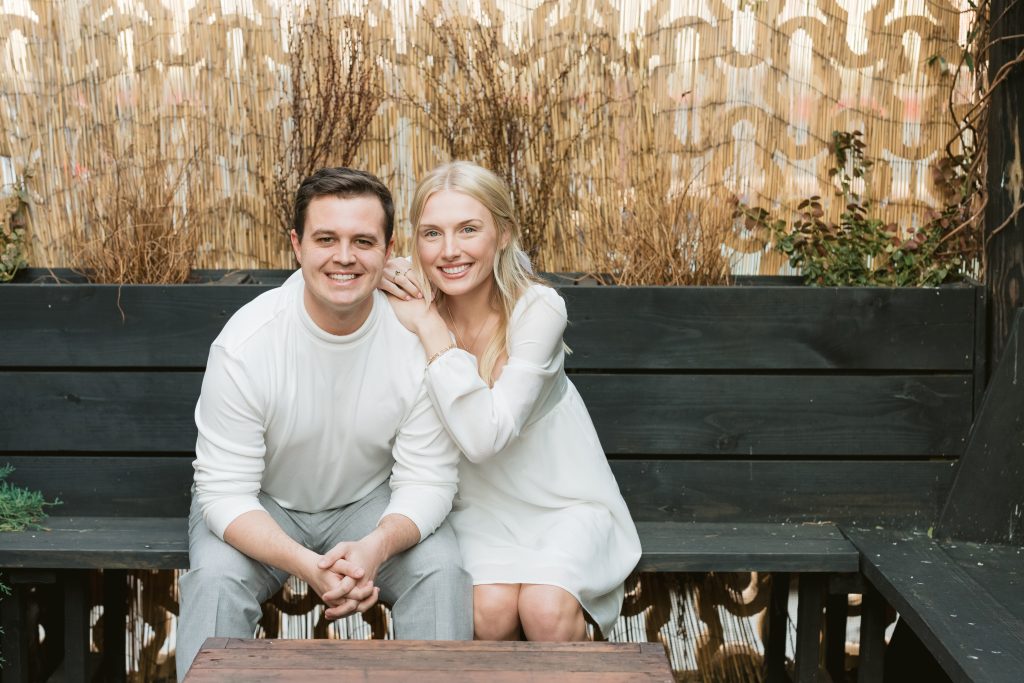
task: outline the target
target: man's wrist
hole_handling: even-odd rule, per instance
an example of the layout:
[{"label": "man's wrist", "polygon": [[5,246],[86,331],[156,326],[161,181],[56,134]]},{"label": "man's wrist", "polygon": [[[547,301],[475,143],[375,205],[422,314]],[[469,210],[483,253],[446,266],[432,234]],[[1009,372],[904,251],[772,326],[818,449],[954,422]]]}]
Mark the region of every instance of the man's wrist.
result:
[{"label": "man's wrist", "polygon": [[287,572],[295,576],[307,584],[312,584],[314,580],[322,570],[318,566],[318,562],[322,556],[307,548],[303,547],[293,559],[294,566],[287,568],[281,567]]},{"label": "man's wrist", "polygon": [[370,553],[378,562],[378,566],[387,560],[393,555],[389,535],[380,525],[372,531],[361,539],[360,543],[367,547]]}]

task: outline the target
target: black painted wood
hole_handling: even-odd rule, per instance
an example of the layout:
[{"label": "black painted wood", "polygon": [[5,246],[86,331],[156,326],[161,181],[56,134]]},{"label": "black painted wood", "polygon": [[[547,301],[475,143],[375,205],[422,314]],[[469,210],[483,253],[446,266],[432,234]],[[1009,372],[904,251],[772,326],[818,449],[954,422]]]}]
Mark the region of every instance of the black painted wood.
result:
[{"label": "black painted wood", "polygon": [[998,597],[1000,604],[1018,619],[1024,622],[1024,547],[1013,545],[982,544],[970,542],[949,541],[941,543],[942,551],[961,567],[979,586],[983,586],[991,594]]},{"label": "black painted wood", "polygon": [[833,524],[826,524],[702,523],[638,522],[637,527],[642,542],[643,556],[638,566],[638,571],[737,571],[784,571],[853,572],[858,571],[858,553]]},{"label": "black painted wood", "polygon": [[1023,543],[1024,537],[1024,395],[1024,308],[1017,311],[1012,333],[1003,353],[1003,357],[992,376],[987,393],[972,430],[953,485],[939,521],[937,533],[942,537],[992,543]]},{"label": "black painted wood", "polygon": [[19,397],[5,408],[5,418],[0,424],[0,451],[131,452],[190,452],[194,450],[197,434],[193,416],[202,381],[202,372],[37,372],[0,372],[0,395]]},{"label": "black painted wood", "polygon": [[788,683],[789,679],[785,670],[786,646],[788,638],[788,606],[790,583],[790,575],[785,572],[777,572],[772,575],[771,589],[766,618],[764,669],[766,683]]},{"label": "black painted wood", "polygon": [[1024,4],[1018,0],[991,0],[987,32],[989,42],[987,70],[992,74],[1002,74],[998,85],[992,89],[987,116],[987,129],[981,133],[988,136],[985,217],[986,282],[990,294],[989,353],[992,362],[998,362],[1010,333],[1015,310],[1024,304],[1024,213],[1021,209],[1021,198],[1024,193],[1024,175],[1021,164],[1021,150],[1024,139],[1024,69],[1020,63],[1005,71],[1024,51]]},{"label": "black painted wood", "polygon": [[972,385],[969,377],[948,375],[839,376],[713,375],[629,375],[585,374],[572,377],[589,410],[604,447],[609,454],[657,454],[728,455],[744,457],[830,456],[834,455],[906,457],[955,456],[962,452],[972,418]]},{"label": "black painted wood", "polygon": [[[763,524],[737,524],[641,523],[638,527],[644,554],[638,569],[644,571],[795,571],[848,572],[858,570],[858,555],[854,548],[833,525]],[[0,533],[0,551],[4,566],[20,568],[48,568],[163,569],[188,567],[187,518],[79,517],[54,516],[45,521],[45,530]]]},{"label": "black painted wood", "polygon": [[185,517],[168,518],[96,517],[65,517],[51,516],[45,522],[45,531],[0,532],[0,556],[5,567],[24,568],[102,569],[171,569],[188,567],[187,521]]},{"label": "black painted wood", "polygon": [[862,599],[859,660],[857,683],[877,683],[883,679],[885,651],[885,602],[875,586],[868,582],[862,593]]},{"label": "black painted wood", "polygon": [[[778,370],[861,370],[971,372],[974,343],[975,289],[966,285],[936,289],[898,290],[875,288],[822,289],[797,287],[640,288],[558,287],[567,302],[570,320],[565,339],[577,351],[566,360],[571,369]],[[26,285],[0,287],[0,311],[4,311],[5,343],[0,348],[0,367],[203,367],[212,340],[232,313],[271,285],[180,285]]]},{"label": "black painted wood", "polygon": [[932,523],[952,479],[952,462],[864,461],[750,461],[736,460],[706,461],[630,460],[611,463],[621,491],[636,521],[792,522],[838,521],[889,524],[925,528]]},{"label": "black painted wood", "polygon": [[795,651],[794,678],[795,683],[818,683],[819,675],[819,664],[818,657],[826,583],[825,577],[819,573],[804,573],[799,576],[798,595],[797,638]]},{"label": "black painted wood", "polygon": [[70,681],[85,681],[90,679],[86,674],[88,665],[89,641],[89,602],[87,598],[86,573],[72,570],[62,572],[61,583],[64,590],[64,658],[62,665],[64,679]]},{"label": "black painted wood", "polygon": [[[753,375],[634,375],[586,374],[573,378],[591,413],[606,452],[610,454],[659,454],[765,456],[819,456],[840,455],[910,457],[954,456],[960,453],[973,414],[970,377],[942,375],[813,377]],[[193,413],[203,377],[199,371],[110,371],[97,373],[74,371],[0,371],[0,394],[17,397],[0,426],[0,451],[188,452],[194,448],[196,436]]]},{"label": "black painted wood", "polygon": [[[953,477],[953,461],[877,461],[611,460],[611,465],[623,495],[636,521],[725,522],[813,522],[825,520],[927,527],[933,519]],[[59,497],[65,503],[52,512],[57,515],[186,517],[192,480],[191,455],[147,457],[142,453],[102,456],[14,455],[1,458],[16,468],[10,479],[13,483],[41,491],[49,499]]]},{"label": "black painted wood", "polygon": [[824,649],[825,669],[829,674],[832,681],[845,681],[846,639],[847,624],[849,608],[847,593],[832,594],[828,591],[825,602],[825,616]]},{"label": "black painted wood", "polygon": [[953,681],[976,681],[988,683],[1019,683],[1024,667],[1024,622],[1005,608],[1000,594],[992,592],[995,586],[978,584],[967,571],[924,534],[880,529],[844,528],[844,532],[862,553],[861,569],[867,578],[899,613]]},{"label": "black painted wood", "polygon": [[125,665],[126,657],[126,632],[128,627],[127,614],[128,603],[127,574],[125,570],[104,569],[103,574],[103,663],[103,680],[107,683],[124,683],[126,679]]},{"label": "black painted wood", "polygon": [[570,368],[719,369],[744,369],[754,367],[777,370],[807,369],[971,371],[974,346],[974,288],[965,285],[938,289],[759,287],[716,287],[560,288],[571,318],[565,341],[576,350],[567,363]]},{"label": "black painted wood", "polygon": [[0,367],[182,367],[201,368],[205,366],[210,345],[231,315],[243,305],[271,287],[264,285],[219,286],[214,284],[190,285],[16,285],[0,288],[0,311],[4,312],[4,344],[0,346]]},{"label": "black painted wood", "polygon": [[986,321],[988,317],[988,297],[985,286],[980,286],[976,288],[975,327],[975,338],[973,363],[974,367],[974,410],[976,416],[981,407],[987,386],[989,375],[989,365],[987,331]]},{"label": "black painted wood", "polygon": [[48,500],[59,498],[63,504],[51,509],[51,514],[59,516],[76,515],[84,517],[106,516],[141,517],[184,517],[188,514],[193,473],[191,455],[171,456],[152,456],[142,452],[125,455],[65,456],[45,454],[0,456],[0,464],[10,463],[15,469],[8,479],[14,484],[38,491]]}]

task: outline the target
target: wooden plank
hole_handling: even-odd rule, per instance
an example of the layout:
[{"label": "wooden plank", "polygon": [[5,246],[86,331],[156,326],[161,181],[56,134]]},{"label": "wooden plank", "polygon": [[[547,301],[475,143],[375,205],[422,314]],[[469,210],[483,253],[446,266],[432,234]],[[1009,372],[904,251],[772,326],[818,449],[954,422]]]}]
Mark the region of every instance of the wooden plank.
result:
[{"label": "wooden plank", "polygon": [[798,601],[797,640],[794,658],[794,683],[817,683],[819,676],[820,641],[826,582],[823,575],[814,572],[800,575],[798,583]]},{"label": "wooden plank", "polygon": [[176,456],[156,456],[140,453],[104,456],[12,455],[0,456],[0,464],[9,464],[15,468],[9,479],[11,483],[41,492],[47,500],[60,499],[63,504],[49,510],[54,515],[150,517],[187,517],[190,504],[190,490],[193,480],[192,455]]},{"label": "wooden plank", "polygon": [[[974,290],[968,286],[926,289],[766,287],[670,288],[568,287],[558,288],[567,301],[571,323],[565,337],[576,352],[568,358],[568,367],[580,369],[810,369],[971,371],[974,342]],[[5,343],[0,349],[0,367],[203,367],[210,343],[233,312],[271,285],[67,285],[10,285],[0,289],[0,310],[5,311]]]},{"label": "wooden plank", "polygon": [[[794,522],[841,521],[868,523],[897,523],[925,528],[932,524],[953,477],[953,461],[685,460],[642,460],[611,460],[611,468],[635,520],[650,522]],[[57,515],[186,517],[189,507],[192,478],[192,456],[150,456],[136,453],[113,456],[12,455],[1,458],[15,467],[11,482],[41,491],[49,499],[60,497],[65,503],[52,511]]]},{"label": "wooden plank", "polygon": [[1024,4],[1016,0],[993,0],[989,6],[987,70],[992,74],[1003,73],[1002,83],[992,89],[986,119],[987,127],[981,134],[987,135],[986,154],[986,196],[984,220],[985,278],[990,295],[989,356],[992,363],[998,362],[1009,335],[1015,309],[1024,305],[1024,213],[1021,209],[1021,199],[1024,194],[1021,151],[1024,140],[1024,71],[1019,63],[1011,67],[1024,49]]},{"label": "wooden plank", "polygon": [[819,521],[899,524],[924,529],[933,524],[939,505],[952,480],[953,463],[938,461],[791,461],[719,460],[713,461],[618,460],[610,462],[618,483],[635,521],[669,521],[732,522],[737,521],[792,522]]},{"label": "wooden plank", "polygon": [[638,522],[637,527],[644,554],[637,568],[641,571],[684,571],[691,572],[714,571],[732,572],[753,571],[780,572],[857,572],[859,565],[859,553],[832,524],[702,523]]},{"label": "wooden plank", "polygon": [[766,618],[764,640],[764,677],[766,683],[788,683],[789,679],[785,669],[788,628],[788,603],[790,588],[790,574],[783,572],[776,572],[771,575],[771,590]]},{"label": "wooden plank", "polygon": [[939,544],[945,554],[958,564],[979,586],[983,586],[999,603],[1018,619],[1024,622],[1024,548],[1017,546],[982,544],[969,542],[947,541]]},{"label": "wooden plank", "polygon": [[[539,652],[600,653],[634,654],[644,652],[663,652],[663,647],[658,643],[623,643],[603,641],[579,642],[488,641],[377,640],[345,639],[343,647],[347,650],[372,650],[380,656],[397,647],[410,651],[478,652],[521,653]],[[315,652],[336,653],[338,647],[337,640],[325,639],[207,638],[201,649],[232,648],[252,649],[275,652],[292,649]]]},{"label": "wooden plank", "polygon": [[[648,571],[857,571],[858,553],[832,525],[650,523],[641,522],[637,524],[644,555],[637,569]],[[27,568],[183,568],[189,566],[186,518],[80,517],[53,516],[46,520],[46,530],[0,533],[0,552],[3,566]]]},{"label": "wooden plank", "polygon": [[987,291],[984,286],[976,287],[975,340],[973,363],[974,361],[974,415],[978,415],[985,395],[989,376],[987,327],[984,322],[988,317],[988,304]]},{"label": "wooden plank", "polygon": [[87,656],[90,650],[89,643],[90,634],[89,625],[89,608],[86,592],[86,576],[84,572],[72,569],[61,573],[61,582],[64,594],[64,656],[62,667],[65,679],[71,681],[83,681],[90,680],[86,673],[88,665]]},{"label": "wooden plank", "polygon": [[5,418],[0,424],[0,451],[127,452],[194,452],[197,433],[193,416],[202,381],[202,372],[16,372],[0,373],[0,395],[19,397],[5,407]]},{"label": "wooden plank", "polygon": [[868,582],[865,586],[862,595],[860,642],[857,683],[876,683],[883,680],[886,647],[885,636],[886,625],[885,620],[885,602],[875,586]]},{"label": "wooden plank", "polygon": [[4,344],[0,346],[0,367],[182,367],[201,368],[205,366],[210,344],[237,309],[271,287],[263,285],[204,285],[16,285],[0,288],[0,310],[4,311]]},{"label": "wooden plank", "polygon": [[972,418],[972,385],[970,376],[940,375],[855,376],[753,375],[625,375],[585,374],[572,377],[588,408],[607,454],[735,455],[740,457],[853,455],[858,456],[955,456],[962,452]]},{"label": "wooden plank", "polygon": [[12,568],[120,569],[163,569],[184,568],[188,566],[187,518],[75,517],[50,516],[45,522],[45,530],[31,530],[19,532],[0,532],[0,566]]},{"label": "wooden plank", "polygon": [[1020,409],[1024,402],[1024,382],[1020,381],[1020,373],[1024,371],[1024,310],[1018,310],[1014,329],[1001,360],[990,381],[988,390],[972,430],[953,485],[939,521],[937,532],[939,536],[986,543],[1003,543],[1020,544],[1024,538],[1024,412]]},{"label": "wooden plank", "polygon": [[452,671],[428,671],[395,669],[386,671],[349,668],[342,665],[329,670],[323,668],[313,669],[270,669],[264,670],[242,669],[192,669],[185,679],[186,683],[336,683],[340,681],[371,681],[375,683],[450,683],[457,681],[464,683],[674,683],[674,679],[660,674],[628,671],[619,672],[509,671],[460,671],[457,675]]},{"label": "wooden plank", "polygon": [[[929,457],[960,454],[971,422],[971,381],[969,376],[840,376],[828,377],[756,375],[617,375],[595,374],[572,377],[587,404],[606,451],[611,454],[656,454],[770,456],[825,456],[832,455]],[[196,437],[193,414],[203,378],[199,371],[138,372],[18,371],[0,373],[0,393],[15,397],[0,428],[0,451],[192,452]]]},{"label": "wooden plank", "polygon": [[576,352],[566,360],[568,367],[580,369],[736,369],[759,368],[779,370],[816,369],[971,371],[974,345],[974,288],[966,285],[933,289],[759,287],[568,287],[558,289],[567,302],[570,321],[565,340]]},{"label": "wooden plank", "polygon": [[844,532],[862,553],[862,572],[899,613],[953,681],[984,681],[988,683],[1018,683],[1024,667],[1024,622],[1014,616],[923,533],[909,533],[883,529],[843,528]]},{"label": "wooden plank", "polygon": [[363,641],[310,641],[296,640],[240,641],[231,639],[221,648],[208,647],[214,642],[206,641],[185,680],[211,680],[197,677],[204,672],[215,672],[224,676],[223,680],[240,680],[240,675],[265,676],[271,672],[283,675],[296,671],[311,675],[326,671],[337,678],[349,675],[375,680],[390,680],[389,676],[399,673],[408,681],[441,674],[449,681],[454,674],[461,680],[500,680],[519,681],[546,680],[603,681],[613,680],[672,681],[672,674],[662,645],[606,643],[483,643],[404,641],[377,641],[386,645],[368,644]]}]

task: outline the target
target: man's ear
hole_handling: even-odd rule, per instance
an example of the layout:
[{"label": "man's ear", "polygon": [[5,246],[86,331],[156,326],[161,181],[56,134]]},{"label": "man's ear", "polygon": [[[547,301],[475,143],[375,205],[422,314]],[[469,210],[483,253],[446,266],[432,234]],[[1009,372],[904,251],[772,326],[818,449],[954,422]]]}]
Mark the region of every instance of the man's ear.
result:
[{"label": "man's ear", "polygon": [[385,254],[385,261],[389,260],[391,257],[395,243],[395,238],[393,237],[388,243],[386,247]]},{"label": "man's ear", "polygon": [[292,229],[289,232],[290,241],[296,260],[301,267],[301,261],[300,256],[301,250],[300,243],[300,239],[297,234],[296,230]]}]

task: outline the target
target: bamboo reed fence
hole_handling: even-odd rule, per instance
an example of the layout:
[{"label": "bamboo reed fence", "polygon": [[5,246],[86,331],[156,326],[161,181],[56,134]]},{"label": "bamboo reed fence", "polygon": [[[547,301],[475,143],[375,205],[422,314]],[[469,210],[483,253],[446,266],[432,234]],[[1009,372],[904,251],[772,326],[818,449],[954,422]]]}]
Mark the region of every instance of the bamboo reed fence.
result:
[{"label": "bamboo reed fence", "polygon": [[[970,16],[964,0],[820,0],[535,0],[286,2],[282,0],[152,0],[76,2],[12,0],[0,6],[0,169],[7,185],[28,174],[32,197],[31,264],[89,268],[87,255],[124,249],[118,225],[151,227],[154,213],[165,217],[162,230],[180,241],[172,251],[205,268],[289,267],[292,257],[284,238],[290,195],[301,176],[320,165],[350,164],[366,168],[391,183],[399,207],[399,249],[409,249],[405,210],[417,177],[436,164],[454,157],[476,159],[502,173],[512,184],[529,247],[540,269],[582,271],[626,265],[667,281],[685,282],[694,271],[774,274],[784,266],[760,238],[735,227],[723,207],[730,196],[775,208],[814,193],[829,197],[828,144],[832,130],[863,130],[876,166],[868,187],[890,222],[912,228],[938,200],[928,172],[956,131],[953,116],[974,97],[971,80],[960,60]],[[110,198],[126,191],[172,200],[167,207],[138,199],[137,211]],[[643,266],[643,245],[660,245],[659,264]]]}]

